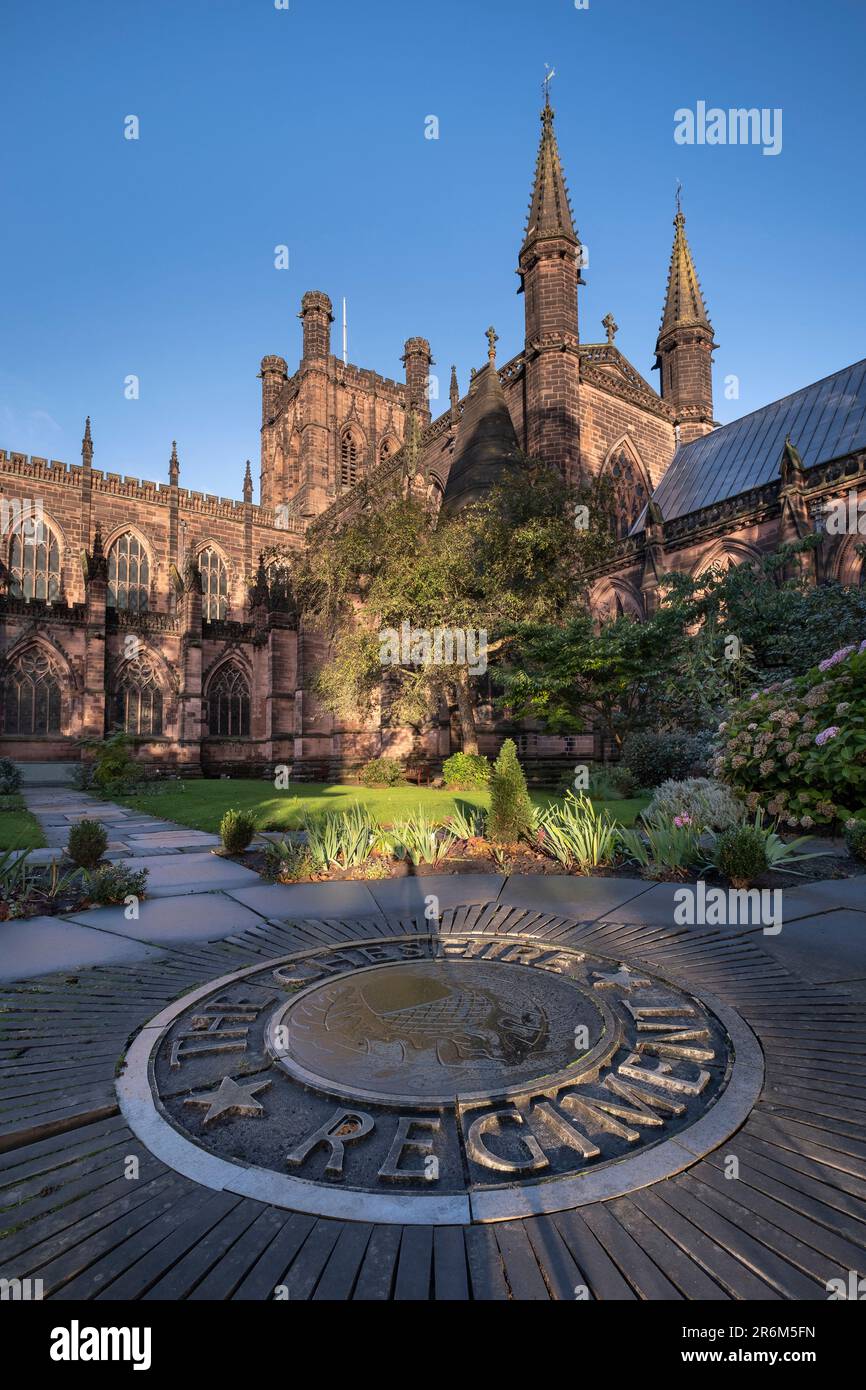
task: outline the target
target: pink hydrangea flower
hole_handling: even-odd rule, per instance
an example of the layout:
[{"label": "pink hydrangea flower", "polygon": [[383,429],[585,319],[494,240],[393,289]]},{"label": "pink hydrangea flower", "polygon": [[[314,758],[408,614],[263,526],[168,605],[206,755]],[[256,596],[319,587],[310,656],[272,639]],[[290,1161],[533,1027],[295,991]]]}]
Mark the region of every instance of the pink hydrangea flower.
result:
[{"label": "pink hydrangea flower", "polygon": [[677,828],[682,828],[691,824],[691,817],[687,814],[674,816],[674,823]]},{"label": "pink hydrangea flower", "polygon": [[815,738],[815,745],[822,746],[839,734],[840,730],[838,726],[830,726],[818,734]]}]

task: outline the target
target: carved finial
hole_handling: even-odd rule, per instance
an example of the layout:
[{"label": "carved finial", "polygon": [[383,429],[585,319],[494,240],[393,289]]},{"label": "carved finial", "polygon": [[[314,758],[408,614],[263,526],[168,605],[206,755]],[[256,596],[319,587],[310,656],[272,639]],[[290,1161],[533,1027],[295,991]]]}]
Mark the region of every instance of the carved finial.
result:
[{"label": "carved finial", "polygon": [[252,502],[253,494],[253,486],[250,460],[246,459],[245,472],[243,483],[243,501],[246,503]]},{"label": "carved finial", "polygon": [[619,327],[615,321],[612,314],[608,313],[601,322],[606,331],[608,344],[612,344]]},{"label": "carved finial", "polygon": [[202,578],[197,557],[192,549],[188,549],[186,553],[183,572],[184,587],[188,591],[196,590],[202,593]]},{"label": "carved finial", "polygon": [[496,349],[495,345],[498,340],[498,335],[492,326],[486,330],[486,336],[488,340],[488,357],[491,365],[495,365],[496,355]]},{"label": "carved finial", "polygon": [[677,180],[676,191],[676,214],[678,218],[682,216],[681,196],[683,187],[681,181]]},{"label": "carved finial", "polygon": [[102,538],[100,524],[97,522],[94,535],[92,555],[94,559],[101,559],[104,555],[103,539]]},{"label": "carved finial", "polygon": [[179,466],[176,441],[172,441],[172,448],[169,467],[169,479],[171,484],[176,485],[179,477]]},{"label": "carved finial", "polygon": [[84,436],[82,442],[82,458],[84,466],[88,467],[91,465],[93,453],[93,445],[91,431],[91,425],[90,416],[86,417]]},{"label": "carved finial", "polygon": [[250,587],[249,596],[250,608],[267,607],[269,599],[269,587],[267,570],[265,565],[264,552],[259,552],[258,565],[255,577]]}]

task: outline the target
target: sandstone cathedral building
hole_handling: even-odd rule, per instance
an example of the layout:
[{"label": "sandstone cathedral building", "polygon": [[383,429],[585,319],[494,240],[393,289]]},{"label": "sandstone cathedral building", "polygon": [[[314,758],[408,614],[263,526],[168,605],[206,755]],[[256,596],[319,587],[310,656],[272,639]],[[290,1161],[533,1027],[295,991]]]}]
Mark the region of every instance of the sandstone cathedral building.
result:
[{"label": "sandstone cathedral building", "polygon": [[[302,298],[303,356],[293,373],[279,354],[262,358],[261,476],[257,503],[248,462],[239,501],[182,489],[177,449],[172,446],[166,483],[145,482],[95,467],[90,420],[85,427],[80,465],[0,451],[0,754],[22,761],[77,762],[85,742],[122,728],[135,737],[142,762],[188,776],[263,771],[287,764],[298,777],[334,777],[381,752],[433,767],[459,745],[457,725],[446,708],[422,730],[390,727],[385,711],[359,728],[340,725],[314,698],[314,677],[326,640],[299,620],[288,591],[259,558],[278,546],[300,552],[318,528],[337,525],[366,497],[410,490],[451,511],[482,495],[502,467],[521,455],[557,465],[571,481],[607,477],[613,502],[614,556],[588,596],[599,616],[651,612],[664,574],[745,562],[816,530],[824,534],[806,561],[813,581],[863,582],[862,534],[826,534],[827,506],[859,488],[866,498],[866,361],[861,361],[725,426],[713,422],[712,331],[679,206],[657,343],[658,390],[618,350],[613,316],[604,319],[606,342],[581,341],[578,310],[583,257],[556,142],[553,111],[546,99],[528,219],[518,260],[526,330],[521,349],[500,366],[491,329],[486,359],[462,397],[452,368],[448,409],[431,418],[431,346],[422,335],[406,339],[400,382],[343,361],[331,348],[332,305],[326,293],[309,291]],[[593,737],[553,738],[529,723],[514,730],[527,763],[596,752]],[[480,750],[494,753],[507,726],[481,705]]]}]

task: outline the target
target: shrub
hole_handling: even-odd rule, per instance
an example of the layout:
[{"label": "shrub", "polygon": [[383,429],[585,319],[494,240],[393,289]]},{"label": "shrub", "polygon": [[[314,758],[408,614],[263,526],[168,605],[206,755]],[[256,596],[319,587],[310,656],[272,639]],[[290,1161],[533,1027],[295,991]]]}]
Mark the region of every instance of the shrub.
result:
[{"label": "shrub", "polygon": [[734,887],[748,887],[752,880],[767,870],[768,866],[764,837],[759,829],[751,825],[743,825],[725,831],[719,838],[714,848],[713,861],[719,872],[729,878]]},{"label": "shrub", "polygon": [[86,792],[92,790],[94,783],[94,768],[91,763],[83,762],[79,762],[73,768],[70,780],[73,787],[78,790]]},{"label": "shrub", "polygon": [[638,786],[652,788],[667,780],[688,778],[694,767],[701,762],[701,749],[696,739],[683,733],[644,731],[630,735],[622,745],[622,763],[633,775]]},{"label": "shrub", "polygon": [[452,790],[467,790],[486,789],[490,783],[491,767],[489,760],[483,755],[456,752],[444,761],[442,771],[445,786]]},{"label": "shrub", "polygon": [[363,785],[369,787],[393,787],[403,782],[403,771],[399,762],[389,757],[378,757],[368,761],[359,771],[359,782]]},{"label": "shrub", "polygon": [[24,799],[20,794],[0,794],[0,812],[11,812],[24,811],[26,807]]},{"label": "shrub", "polygon": [[704,778],[691,778],[681,781],[669,780],[664,782],[656,789],[651,802],[645,813],[645,817],[650,820],[660,816],[674,817],[686,815],[701,830],[705,829],[721,832],[740,824],[744,818],[744,807],[723,783]]},{"label": "shrub", "polygon": [[507,738],[501,748],[492,771],[490,781],[490,810],[487,823],[487,833],[492,842],[500,844],[513,844],[531,832],[533,820],[531,804],[523,771],[518,761],[514,741]]},{"label": "shrub", "polygon": [[786,825],[807,830],[851,817],[866,801],[866,641],[837,650],[803,675],[772,684],[731,706],[726,720],[718,727],[719,747],[714,772],[741,794],[750,810],[763,809]]},{"label": "shrub", "polygon": [[22,780],[22,775],[20,770],[12,760],[3,756],[0,760],[0,795],[7,795],[16,793],[20,788]]},{"label": "shrub", "polygon": [[247,849],[257,830],[256,818],[250,811],[227,809],[221,820],[219,830],[224,850],[229,854],[239,854]]},{"label": "shrub", "polygon": [[845,825],[845,837],[847,846],[852,856],[862,860],[866,860],[866,820],[852,818]]},{"label": "shrub", "polygon": [[124,732],[119,731],[102,740],[92,742],[86,745],[94,750],[93,781],[100,791],[110,793],[118,793],[134,785],[138,779],[138,767],[131,755],[131,741]]},{"label": "shrub", "polygon": [[148,872],[147,868],[137,871],[130,870],[122,862],[103,865],[90,879],[88,887],[88,895],[92,901],[104,905],[124,903],[128,897],[142,898],[145,894]]},{"label": "shrub", "polygon": [[108,841],[107,832],[102,824],[93,820],[82,820],[72,825],[69,832],[66,853],[74,863],[86,869],[94,869],[105,852]]},{"label": "shrub", "polygon": [[577,796],[568,792],[564,802],[550,806],[536,818],[537,842],[542,850],[568,869],[577,868],[579,872],[586,873],[599,866],[606,866],[613,862],[618,840],[618,827],[605,810],[598,811],[590,799],[582,793]]}]

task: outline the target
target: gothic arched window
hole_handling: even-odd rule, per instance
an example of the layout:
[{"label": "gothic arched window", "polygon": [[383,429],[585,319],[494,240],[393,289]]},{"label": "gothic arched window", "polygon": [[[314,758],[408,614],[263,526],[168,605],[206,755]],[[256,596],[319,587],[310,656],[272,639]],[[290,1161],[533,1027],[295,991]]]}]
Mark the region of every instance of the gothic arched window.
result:
[{"label": "gothic arched window", "polygon": [[3,732],[7,735],[17,734],[43,736],[59,733],[61,729],[61,686],[59,666],[42,647],[36,646],[26,650],[12,662],[5,675],[3,686]]},{"label": "gothic arched window", "polygon": [[222,621],[228,614],[228,577],[225,563],[217,551],[209,547],[199,553],[198,560],[202,583],[202,602],[203,618],[208,621],[217,619]]},{"label": "gothic arched window", "polygon": [[161,735],[163,727],[163,701],[162,692],[153,666],[146,656],[138,656],[129,661],[123,669],[116,693],[115,706],[117,725],[130,735],[148,736]]},{"label": "gothic arched window", "polygon": [[382,441],[379,451],[379,460],[383,463],[395,453],[398,447],[394,439],[388,437]]},{"label": "gothic arched window", "polygon": [[211,682],[208,691],[208,727],[210,736],[223,736],[246,737],[250,732],[250,694],[248,682],[241,668],[233,662],[221,667]]},{"label": "gothic arched window", "polygon": [[647,491],[640,468],[625,451],[621,451],[612,460],[607,471],[611,481],[613,494],[613,506],[612,523],[614,532],[617,538],[622,538],[628,535],[649,500]]},{"label": "gothic arched window", "polygon": [[39,517],[24,513],[15,525],[9,540],[9,568],[10,576],[9,591],[13,597],[54,601],[59,595],[61,583],[60,548],[56,534],[48,524]]},{"label": "gothic arched window", "polygon": [[149,586],[149,562],[145,548],[133,533],[127,531],[111,545],[108,563],[108,607],[144,613],[148,608]]},{"label": "gothic arched window", "polygon": [[341,487],[351,487],[357,482],[360,451],[358,439],[351,430],[345,430],[341,439],[341,462],[340,475]]}]

